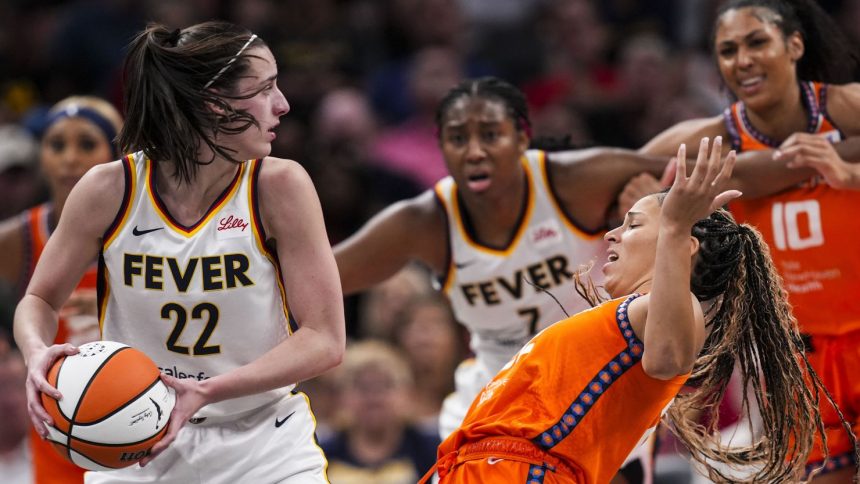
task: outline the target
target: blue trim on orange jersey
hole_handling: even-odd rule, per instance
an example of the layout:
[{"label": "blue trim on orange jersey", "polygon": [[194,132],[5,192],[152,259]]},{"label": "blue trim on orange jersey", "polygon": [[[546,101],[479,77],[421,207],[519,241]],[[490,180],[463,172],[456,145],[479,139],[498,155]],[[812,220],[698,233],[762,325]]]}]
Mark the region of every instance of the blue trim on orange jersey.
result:
[{"label": "blue trim on orange jersey", "polygon": [[569,435],[584,418],[606,390],[628,370],[641,360],[644,347],[642,342],[636,337],[629,320],[627,309],[630,303],[641,295],[634,293],[619,305],[616,311],[616,321],[622,336],[627,341],[627,347],[619,353],[597,373],[580,393],[557,423],[531,440],[535,443],[548,451]]},{"label": "blue trim on orange jersey", "polygon": [[[815,89],[812,82],[800,81],[799,85],[801,93],[801,98],[808,114],[807,133],[816,133],[820,122],[820,112],[815,93]],[[750,121],[747,115],[744,102],[738,102],[738,109],[741,122],[745,130],[755,139],[765,145],[774,148],[778,148],[781,143],[762,133],[755,128]]]},{"label": "blue trim on orange jersey", "polygon": [[547,465],[540,465],[532,464],[529,468],[527,478],[524,484],[543,484],[547,469]]},{"label": "blue trim on orange jersey", "polygon": [[731,148],[740,154],[742,143],[739,131],[738,132],[736,121],[733,112],[733,105],[731,105],[725,109],[723,113],[724,123],[731,142]]}]

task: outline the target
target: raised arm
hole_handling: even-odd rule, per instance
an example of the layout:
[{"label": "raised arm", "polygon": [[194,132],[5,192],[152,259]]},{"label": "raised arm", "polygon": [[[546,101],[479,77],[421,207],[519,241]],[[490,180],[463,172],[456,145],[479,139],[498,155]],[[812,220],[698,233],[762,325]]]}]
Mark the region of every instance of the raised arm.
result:
[{"label": "raised arm", "polygon": [[[690,371],[703,344],[705,335],[702,308],[689,290],[693,260],[699,242],[691,235],[692,225],[740,194],[735,190],[723,191],[724,181],[730,177],[735,155],[732,151],[722,160],[720,138],[716,138],[709,154],[707,138],[701,141],[695,168],[688,179],[685,162],[679,164],[673,185],[663,201],[660,216],[653,281],[648,295],[643,338],[644,348],[642,363],[644,371],[655,378],[668,379]],[[686,155],[682,144],[676,159],[684,160]]]},{"label": "raised arm", "polygon": [[428,191],[415,198],[393,204],[372,218],[355,234],[335,247],[334,251],[344,293],[349,294],[364,290],[393,276],[410,261],[419,261],[438,274],[445,273],[448,254],[447,228],[444,214],[432,191]]},{"label": "raised arm", "polygon": [[14,325],[15,339],[22,351],[28,366],[27,392],[30,415],[36,429],[42,436],[48,433],[42,422],[52,421],[41,405],[39,393],[43,392],[56,398],[60,398],[60,393],[46,382],[45,376],[53,361],[65,354],[74,354],[77,350],[71,344],[51,346],[57,331],[59,312],[87,268],[97,257],[100,249],[102,236],[116,216],[122,200],[124,180],[122,167],[118,161],[92,168],[78,183],[71,192],[58,225],[45,247],[24,297],[17,306]]}]

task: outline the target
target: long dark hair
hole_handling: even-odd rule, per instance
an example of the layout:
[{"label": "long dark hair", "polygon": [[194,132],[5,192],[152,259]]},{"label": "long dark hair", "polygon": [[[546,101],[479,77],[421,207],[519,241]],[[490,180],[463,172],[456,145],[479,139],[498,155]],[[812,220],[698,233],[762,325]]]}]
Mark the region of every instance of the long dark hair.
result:
[{"label": "long dark hair", "polygon": [[750,7],[768,10],[771,14],[762,16],[761,20],[777,26],[785,39],[796,31],[802,36],[805,48],[803,56],[797,61],[797,78],[804,80],[840,84],[860,80],[860,57],[834,20],[813,0],[728,0],[718,10],[711,37],[712,51],[715,39],[717,26],[726,11]]},{"label": "long dark hair", "polygon": [[[142,150],[150,160],[172,163],[175,168],[174,175],[178,180],[189,183],[195,178],[199,165],[211,163],[216,155],[237,163],[245,161],[234,159],[235,150],[218,143],[219,134],[238,134],[259,123],[246,111],[234,109],[228,101],[253,97],[258,92],[236,93],[237,81],[247,74],[251,49],[264,44],[260,38],[253,38],[248,30],[226,22],[211,21],[172,31],[160,24],[150,23],[130,44],[124,65],[126,122],[117,139],[123,152]],[[198,150],[204,144],[213,151],[213,159],[198,161]]]}]

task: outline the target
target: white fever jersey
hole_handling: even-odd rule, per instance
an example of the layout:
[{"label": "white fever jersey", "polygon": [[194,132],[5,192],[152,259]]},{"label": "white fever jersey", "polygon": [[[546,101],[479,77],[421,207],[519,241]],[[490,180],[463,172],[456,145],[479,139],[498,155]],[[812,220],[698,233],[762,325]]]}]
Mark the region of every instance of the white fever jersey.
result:
[{"label": "white fever jersey", "polygon": [[[277,255],[266,245],[256,198],[256,183],[262,160],[253,160],[238,165],[235,177],[202,218],[192,226],[184,226],[172,218],[155,189],[155,165],[140,152],[122,159],[126,183],[124,199],[117,217],[104,236],[99,270],[99,322],[103,339],[122,342],[142,351],[152,358],[163,373],[179,378],[208,379],[251,362],[283,341],[291,331]],[[260,394],[223,401],[202,408],[195,417],[216,417],[245,412],[280,398],[293,387],[287,387]]]},{"label": "white fever jersey", "polygon": [[[477,241],[463,216],[455,182],[450,176],[438,182],[434,190],[447,214],[449,233],[450,260],[448,269],[442,280],[443,289],[450,301],[457,320],[468,328],[471,334],[471,345],[478,362],[494,376],[536,332],[566,317],[559,304],[571,315],[591,307],[574,289],[574,273],[593,263],[595,269],[582,276],[584,281],[590,276],[596,284],[602,284],[603,275],[600,269],[605,261],[607,245],[601,233],[589,233],[579,228],[565,212],[552,192],[545,151],[529,150],[521,161],[527,177],[527,202],[508,247],[492,248]],[[553,296],[533,286],[533,284],[550,292]]]}]

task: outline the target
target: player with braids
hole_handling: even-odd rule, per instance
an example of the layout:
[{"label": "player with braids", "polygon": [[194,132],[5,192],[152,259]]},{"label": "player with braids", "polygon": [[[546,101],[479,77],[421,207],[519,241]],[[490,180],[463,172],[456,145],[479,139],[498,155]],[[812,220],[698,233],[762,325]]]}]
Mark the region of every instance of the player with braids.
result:
[{"label": "player with braids", "polygon": [[[710,467],[711,460],[755,467],[756,471],[746,482],[786,482],[800,479],[816,433],[824,431],[817,405],[822,385],[803,357],[803,343],[764,243],[752,227],[737,224],[720,206],[741,193],[725,189],[734,164],[734,151],[722,158],[720,137],[710,150],[707,138],[702,140],[696,165],[689,177],[681,164],[670,192],[643,197],[627,213],[623,225],[607,233],[609,261],[603,268],[606,289],[613,299],[551,326],[534,337],[483,390],[470,409],[461,427],[439,446],[437,466],[441,484],[479,482],[608,483],[625,456],[669,408],[669,422],[697,460]],[[764,436],[752,446],[737,449],[721,447],[716,431],[687,420],[686,408],[717,408],[737,358],[744,379],[764,381],[753,384],[754,396],[764,410]],[[711,468],[711,478],[718,482],[739,482]],[[686,382],[694,386],[689,393],[677,394]],[[677,160],[687,155],[682,144]]]},{"label": "player with braids", "polygon": [[[860,116],[860,61],[860,55],[851,49],[835,22],[812,0],[730,0],[720,7],[714,25],[713,42],[714,56],[724,82],[735,100],[720,117],[688,120],[666,130],[641,148],[644,153],[669,155],[680,142],[691,144],[703,136],[726,136],[732,142],[726,144],[740,153],[774,150],[773,159],[783,166],[772,166],[769,172],[746,178],[754,182],[734,185],[747,195],[729,205],[735,219],[756,226],[769,246],[776,269],[784,280],[792,309],[807,342],[807,356],[856,432],[860,430],[860,386],[852,376],[860,366],[860,284],[860,258],[853,229],[843,217],[860,204],[856,167],[842,160],[860,161]],[[809,470],[827,465],[815,482],[849,482],[857,469],[852,432],[846,432],[836,411],[826,404],[821,410],[828,430],[829,449],[818,446],[810,455]],[[788,189],[775,193],[755,193],[761,180],[780,180],[790,182]]]},{"label": "player with braids", "polygon": [[72,344],[53,345],[58,310],[91,260],[99,260],[98,301],[100,331],[104,339],[125,343],[148,354],[161,369],[163,381],[175,391],[176,399],[165,436],[138,465],[108,472],[86,472],[86,483],[220,483],[249,482],[326,483],[326,460],[315,440],[315,422],[306,396],[293,390],[296,382],[313,377],[340,363],[345,345],[343,304],[335,262],[325,231],[319,200],[308,175],[297,162],[269,156],[279,120],[290,107],[277,85],[278,71],[272,51],[260,38],[245,29],[225,22],[207,22],[176,31],[152,23],[132,40],[125,63],[127,118],[119,137],[121,149],[132,154],[90,169],[72,190],[55,231],[44,250],[15,316],[15,337],[28,363],[27,394],[32,422],[42,438],[59,439],[40,400],[42,394],[58,399],[62,397],[44,378],[55,359],[79,351]]}]

